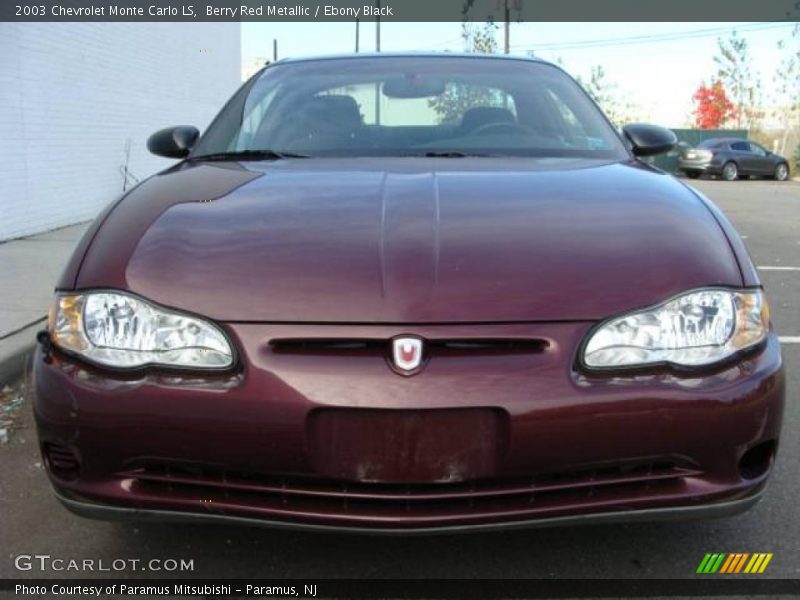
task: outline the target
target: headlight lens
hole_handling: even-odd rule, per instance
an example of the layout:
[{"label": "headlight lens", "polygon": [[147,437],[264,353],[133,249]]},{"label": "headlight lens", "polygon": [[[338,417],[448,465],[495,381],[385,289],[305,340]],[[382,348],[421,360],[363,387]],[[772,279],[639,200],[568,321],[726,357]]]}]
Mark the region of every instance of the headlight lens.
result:
[{"label": "headlight lens", "polygon": [[733,291],[720,289],[709,289],[689,292],[652,308],[610,320],[594,331],[585,346],[583,353],[583,363],[589,368],[614,368],[664,363],[692,367],[713,364],[760,342],[766,337],[769,326],[769,311],[767,302],[760,290]]},{"label": "headlight lens", "polygon": [[93,362],[116,368],[134,368],[150,364],[186,368],[220,369],[230,367],[233,363],[232,348],[221,330],[211,323],[189,316],[164,310],[134,296],[118,292],[89,292],[80,294],[58,294],[49,316],[48,327],[52,342],[60,348],[84,357]]}]

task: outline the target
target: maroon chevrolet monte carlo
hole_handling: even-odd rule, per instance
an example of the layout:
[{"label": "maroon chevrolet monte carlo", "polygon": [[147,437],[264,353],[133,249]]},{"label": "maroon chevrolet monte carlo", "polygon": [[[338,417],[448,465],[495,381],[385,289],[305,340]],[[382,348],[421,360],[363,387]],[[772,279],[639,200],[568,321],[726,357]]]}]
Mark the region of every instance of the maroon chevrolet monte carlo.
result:
[{"label": "maroon chevrolet monte carlo", "polygon": [[188,125],[160,130],[147,142],[152,153],[181,160],[130,190],[106,209],[86,233],[57,285],[48,324],[35,359],[36,417],[45,464],[57,497],[72,511],[89,517],[207,521],[376,532],[439,532],[512,526],[722,516],[745,510],[762,496],[778,447],[784,398],[784,379],[779,345],[756,271],[736,231],[704,195],[639,159],[669,150],[677,140],[669,130],[637,123],[618,133],[584,91],[558,67],[530,58],[407,54],[283,60],[260,71],[235,94],[203,135]]}]

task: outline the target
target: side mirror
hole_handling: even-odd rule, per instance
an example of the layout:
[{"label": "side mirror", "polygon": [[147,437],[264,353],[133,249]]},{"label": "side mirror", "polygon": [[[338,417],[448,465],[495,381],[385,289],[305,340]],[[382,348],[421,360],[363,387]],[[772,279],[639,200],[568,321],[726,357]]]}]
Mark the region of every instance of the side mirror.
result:
[{"label": "side mirror", "polygon": [[636,123],[628,125],[623,128],[623,132],[631,143],[634,155],[639,156],[650,156],[665,153],[671,150],[678,142],[677,138],[673,131],[665,128],[653,125]]},{"label": "side mirror", "polygon": [[147,142],[147,147],[150,152],[156,155],[171,158],[182,158],[188,155],[189,152],[199,137],[199,130],[191,126],[177,126],[160,130],[150,136]]}]

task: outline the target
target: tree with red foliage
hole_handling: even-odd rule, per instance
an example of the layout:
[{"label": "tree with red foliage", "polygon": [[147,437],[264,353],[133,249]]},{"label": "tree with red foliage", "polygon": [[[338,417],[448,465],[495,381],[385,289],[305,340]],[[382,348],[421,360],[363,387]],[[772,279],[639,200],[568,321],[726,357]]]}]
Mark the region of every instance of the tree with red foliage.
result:
[{"label": "tree with red foliage", "polygon": [[695,126],[702,129],[713,129],[720,128],[726,121],[736,118],[737,111],[734,105],[728,98],[723,83],[715,80],[709,87],[702,83],[694,94],[692,99],[696,102],[695,115]]}]

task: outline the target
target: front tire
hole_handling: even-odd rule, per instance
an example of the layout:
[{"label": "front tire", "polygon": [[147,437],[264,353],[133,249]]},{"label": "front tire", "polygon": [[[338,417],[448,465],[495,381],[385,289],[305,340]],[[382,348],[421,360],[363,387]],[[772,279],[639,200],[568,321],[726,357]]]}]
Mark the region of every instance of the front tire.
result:
[{"label": "front tire", "polygon": [[784,181],[788,179],[789,173],[788,165],[784,163],[781,163],[776,166],[773,174],[773,178],[778,181]]},{"label": "front tire", "polygon": [[735,162],[729,161],[723,166],[722,171],[722,178],[727,181],[735,181],[738,177],[738,167]]}]

